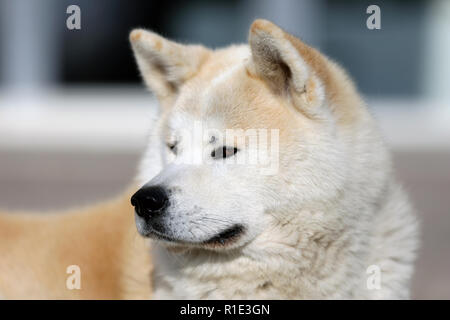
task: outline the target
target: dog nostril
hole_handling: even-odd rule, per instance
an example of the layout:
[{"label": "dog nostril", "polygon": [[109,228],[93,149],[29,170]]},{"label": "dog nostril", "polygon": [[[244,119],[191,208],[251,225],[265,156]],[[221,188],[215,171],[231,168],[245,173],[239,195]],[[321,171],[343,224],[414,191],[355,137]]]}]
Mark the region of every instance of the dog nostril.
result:
[{"label": "dog nostril", "polygon": [[144,187],[138,190],[131,198],[131,203],[135,208],[137,214],[141,216],[146,216],[153,215],[161,213],[168,203],[168,199],[167,194],[164,188],[157,186],[152,186],[148,187]]},{"label": "dog nostril", "polygon": [[151,213],[152,212],[159,211],[165,207],[167,199],[163,194],[160,194],[156,193],[158,194],[153,194],[146,196],[145,196],[143,204],[146,210],[150,212]]}]

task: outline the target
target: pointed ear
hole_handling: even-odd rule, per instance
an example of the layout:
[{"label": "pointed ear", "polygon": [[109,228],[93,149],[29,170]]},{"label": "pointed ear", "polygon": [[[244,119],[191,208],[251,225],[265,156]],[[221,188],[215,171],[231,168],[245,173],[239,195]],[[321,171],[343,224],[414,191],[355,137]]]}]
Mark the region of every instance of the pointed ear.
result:
[{"label": "pointed ear", "polygon": [[178,92],[181,85],[196,74],[209,52],[205,47],[193,45],[183,45],[166,39],[152,32],[141,29],[135,29],[130,34],[130,40],[139,69],[146,84],[155,94],[162,105],[170,105]]},{"label": "pointed ear", "polygon": [[254,72],[268,83],[275,93],[282,95],[290,95],[295,107],[306,113],[310,116],[314,116],[319,111],[320,107],[325,102],[325,93],[323,81],[320,76],[323,76],[324,64],[324,59],[319,52],[303,43],[301,41],[267,20],[257,19],[251,26],[249,34],[249,43],[252,55],[251,66]]}]

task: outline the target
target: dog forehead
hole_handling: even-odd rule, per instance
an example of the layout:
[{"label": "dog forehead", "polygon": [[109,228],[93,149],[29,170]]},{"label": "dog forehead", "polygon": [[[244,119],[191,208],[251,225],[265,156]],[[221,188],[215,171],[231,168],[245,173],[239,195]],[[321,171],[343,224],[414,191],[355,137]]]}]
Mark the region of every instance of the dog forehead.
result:
[{"label": "dog forehead", "polygon": [[221,99],[229,95],[233,85],[244,80],[242,75],[245,74],[246,66],[250,58],[250,53],[248,47],[244,46],[237,46],[215,51],[208,61],[201,67],[197,74],[188,81],[181,89],[175,104],[175,109],[187,109],[192,113],[204,113],[212,103],[220,96]]},{"label": "dog forehead", "polygon": [[266,128],[279,127],[280,122],[286,121],[282,106],[285,102],[273,95],[263,81],[249,72],[249,64],[250,54],[248,47],[240,46],[218,51],[201,69],[198,75],[186,83],[181,90],[175,104],[170,112],[169,125],[172,129],[192,129],[196,123],[201,122],[204,128],[212,128],[220,130],[231,129]]},{"label": "dog forehead", "polygon": [[227,116],[230,116],[229,110],[232,105],[236,105],[235,100],[241,100],[245,97],[240,98],[236,96],[237,91],[233,87],[239,87],[239,83],[244,80],[241,75],[245,73],[244,61],[240,63],[232,65],[228,68],[220,70],[215,77],[209,78],[207,80],[200,78],[195,79],[183,87],[177,100],[170,113],[170,125],[174,127],[181,127],[192,126],[194,122],[201,121],[206,124],[217,126],[221,126],[225,121]]},{"label": "dog forehead", "polygon": [[202,86],[197,86],[189,88],[189,92],[181,96],[172,110],[168,119],[168,125],[172,130],[189,129],[194,131],[195,127],[201,126],[205,129],[213,129],[222,130],[231,128],[236,119],[245,116],[246,110],[245,106],[249,105],[248,98],[238,90],[242,81],[237,74],[243,72],[239,66],[234,66],[211,80],[211,82]]}]

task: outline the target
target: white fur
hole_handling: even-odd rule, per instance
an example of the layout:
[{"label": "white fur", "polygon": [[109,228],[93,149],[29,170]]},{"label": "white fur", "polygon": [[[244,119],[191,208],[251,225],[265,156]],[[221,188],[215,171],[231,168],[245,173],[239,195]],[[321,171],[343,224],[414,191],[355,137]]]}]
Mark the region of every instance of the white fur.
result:
[{"label": "white fur", "polygon": [[[312,121],[292,113],[294,126],[286,125],[280,152],[280,170],[275,176],[264,176],[251,166],[227,165],[232,162],[208,162],[209,153],[214,149],[206,135],[196,145],[180,139],[178,156],[172,156],[165,145],[168,131],[173,135],[191,131],[196,121],[207,127],[225,130],[232,110],[242,107],[242,117],[256,117],[247,113],[262,103],[269,107],[280,102],[267,91],[261,101],[247,100],[246,92],[240,92],[244,79],[248,49],[230,50],[234,62],[221,69],[212,81],[182,85],[173,105],[155,125],[140,168],[139,178],[142,184],[162,185],[172,190],[167,223],[171,236],[193,244],[182,245],[159,241],[152,244],[152,252],[154,263],[154,297],[158,299],[247,299],[329,299],[408,298],[417,242],[417,222],[406,196],[393,176],[389,154],[372,119],[347,78],[333,63],[329,62],[330,72],[334,72],[355,114],[350,123],[344,123],[336,114],[339,102],[327,99],[326,88],[292,46],[280,41],[275,47],[283,53],[282,58],[292,62],[294,84],[305,83],[312,77],[316,84],[314,112],[320,112],[321,121]],[[206,240],[233,224],[245,225],[246,233],[228,248],[210,248],[195,244]],[[367,288],[367,269],[373,264],[381,270],[381,289]],[[176,159],[190,159],[199,153],[204,163],[194,164]],[[302,86],[294,88],[302,100],[303,96]],[[243,148],[235,157],[243,157],[247,151]],[[262,121],[257,117],[249,120],[257,125]],[[286,104],[293,104],[300,100],[286,99]],[[275,40],[269,38],[271,47]]]}]

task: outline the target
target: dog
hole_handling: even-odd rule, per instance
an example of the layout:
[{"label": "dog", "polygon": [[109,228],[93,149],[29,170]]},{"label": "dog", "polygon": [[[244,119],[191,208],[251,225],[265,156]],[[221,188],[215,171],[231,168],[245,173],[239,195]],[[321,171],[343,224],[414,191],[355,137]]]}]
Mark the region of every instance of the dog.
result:
[{"label": "dog", "polygon": [[[159,117],[150,129],[148,144],[140,165],[137,184],[115,200],[84,211],[52,216],[0,215],[0,296],[9,297],[201,299],[407,299],[410,294],[410,284],[418,243],[418,223],[411,204],[394,175],[389,152],[372,117],[349,77],[340,66],[271,22],[259,19],[250,26],[248,45],[234,45],[223,49],[211,50],[199,45],[183,45],[142,29],[133,30],[129,37],[143,81],[159,100]],[[84,288],[79,291],[66,289],[66,265],[80,264]]]}]

